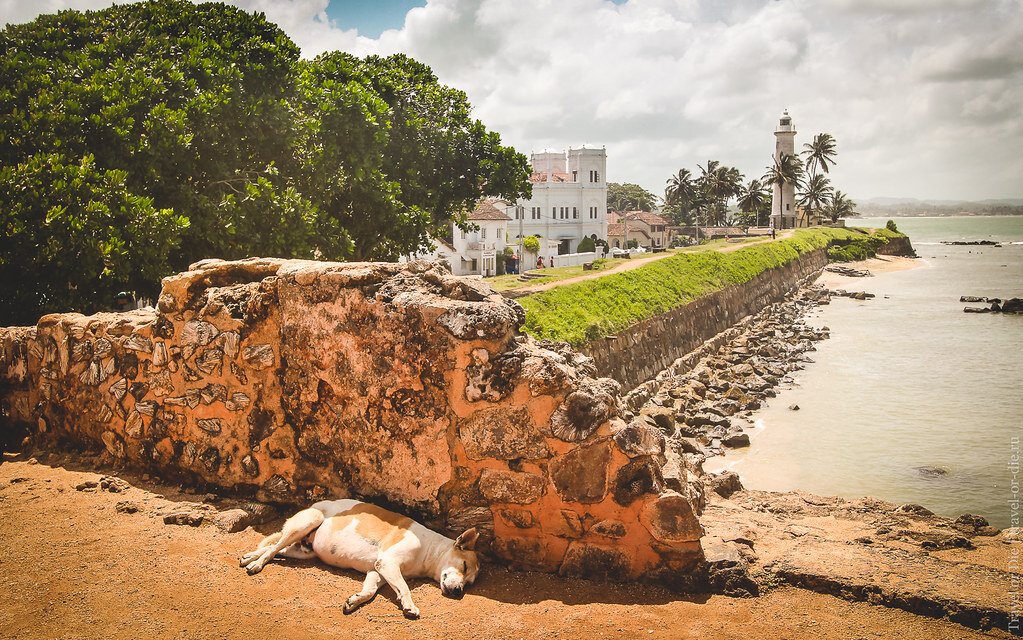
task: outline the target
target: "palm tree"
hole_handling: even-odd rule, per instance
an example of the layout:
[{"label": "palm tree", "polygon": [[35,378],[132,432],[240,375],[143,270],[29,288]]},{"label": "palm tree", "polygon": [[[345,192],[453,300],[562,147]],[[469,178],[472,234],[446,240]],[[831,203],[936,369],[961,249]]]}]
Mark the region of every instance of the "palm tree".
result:
[{"label": "palm tree", "polygon": [[832,222],[836,222],[841,218],[859,215],[855,210],[856,204],[854,201],[848,199],[846,195],[839,190],[835,190],[830,199],[826,204],[822,211],[823,215],[829,218]]},{"label": "palm tree", "polygon": [[814,138],[812,143],[804,143],[804,150],[802,153],[806,158],[806,163],[811,175],[811,179],[816,176],[818,168],[824,173],[829,173],[830,166],[837,164],[834,159],[837,154],[835,140],[829,133],[819,133]]},{"label": "palm tree", "polygon": [[809,212],[811,221],[814,219],[815,213],[821,211],[824,205],[830,201],[834,192],[829,180],[825,175],[813,175],[804,183],[803,188],[799,195],[799,204],[807,208]]},{"label": "palm tree", "polygon": [[667,215],[675,224],[690,224],[693,218],[691,214],[697,197],[697,188],[692,175],[688,169],[682,168],[666,182],[664,201]]},{"label": "palm tree", "polygon": [[742,188],[743,175],[734,167],[723,166],[717,161],[708,160],[706,167],[700,166],[701,175],[697,182],[707,204],[708,221],[716,225],[724,222],[728,199],[739,194]]},{"label": "palm tree", "polygon": [[779,185],[780,205],[779,211],[784,213],[784,188],[786,184],[799,185],[804,174],[803,164],[801,159],[796,154],[782,154],[773,158],[773,164],[767,167],[767,172],[762,179],[766,184]]},{"label": "palm tree", "polygon": [[770,204],[770,195],[765,184],[758,179],[751,179],[739,195],[737,204],[742,211],[748,213],[753,214],[753,221],[757,226],[761,226],[761,215]]}]

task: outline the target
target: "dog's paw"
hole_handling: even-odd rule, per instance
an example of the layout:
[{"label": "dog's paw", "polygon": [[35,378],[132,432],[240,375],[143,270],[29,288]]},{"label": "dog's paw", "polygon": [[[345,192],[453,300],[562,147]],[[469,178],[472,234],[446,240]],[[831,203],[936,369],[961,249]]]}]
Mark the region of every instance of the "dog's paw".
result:
[{"label": "dog's paw", "polygon": [[246,572],[247,570],[248,575],[254,575],[260,572],[263,568],[263,566],[257,562],[253,562],[246,567]]},{"label": "dog's paw", "polygon": [[342,611],[344,615],[348,615],[356,611],[360,607],[362,603],[358,602],[355,596],[351,597],[344,603]]},{"label": "dog's paw", "polygon": [[420,612],[418,608],[414,605],[410,606],[410,607],[403,609],[403,613],[406,618],[411,619],[418,619],[420,616]]}]

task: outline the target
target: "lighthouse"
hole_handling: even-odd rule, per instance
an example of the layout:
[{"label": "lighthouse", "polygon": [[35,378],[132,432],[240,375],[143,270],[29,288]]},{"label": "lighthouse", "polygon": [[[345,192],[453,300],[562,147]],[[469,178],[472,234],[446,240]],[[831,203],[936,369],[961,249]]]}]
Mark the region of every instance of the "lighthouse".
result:
[{"label": "lighthouse", "polygon": [[[773,184],[771,224],[776,230],[795,227],[796,212],[795,193],[795,184],[787,182],[783,185]],[[776,140],[775,162],[779,161],[784,154],[793,155],[795,151],[794,138],[797,132],[795,130],[787,110],[785,110],[780,118],[778,127],[774,133]]]}]

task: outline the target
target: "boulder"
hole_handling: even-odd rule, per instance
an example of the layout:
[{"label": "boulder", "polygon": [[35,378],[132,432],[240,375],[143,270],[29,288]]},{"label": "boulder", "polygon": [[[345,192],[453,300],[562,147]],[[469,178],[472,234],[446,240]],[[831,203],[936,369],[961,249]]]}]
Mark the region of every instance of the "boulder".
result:
[{"label": "boulder", "polygon": [[741,483],[739,475],[733,471],[725,471],[708,474],[702,477],[703,484],[722,497],[728,498],[735,493],[744,489]]}]

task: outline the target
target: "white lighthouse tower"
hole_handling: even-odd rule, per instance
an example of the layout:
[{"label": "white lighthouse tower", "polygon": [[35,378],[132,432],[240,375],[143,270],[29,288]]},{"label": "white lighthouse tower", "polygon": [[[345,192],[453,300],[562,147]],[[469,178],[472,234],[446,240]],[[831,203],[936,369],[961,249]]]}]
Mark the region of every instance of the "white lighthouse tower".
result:
[{"label": "white lighthouse tower", "polygon": [[[773,187],[771,225],[776,229],[794,228],[796,218],[795,185],[787,182],[782,186],[776,183]],[[787,110],[785,110],[780,118],[778,127],[774,133],[776,140],[775,160],[777,163],[784,154],[795,154],[794,138],[796,133]]]}]

